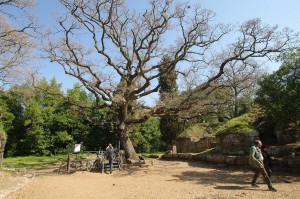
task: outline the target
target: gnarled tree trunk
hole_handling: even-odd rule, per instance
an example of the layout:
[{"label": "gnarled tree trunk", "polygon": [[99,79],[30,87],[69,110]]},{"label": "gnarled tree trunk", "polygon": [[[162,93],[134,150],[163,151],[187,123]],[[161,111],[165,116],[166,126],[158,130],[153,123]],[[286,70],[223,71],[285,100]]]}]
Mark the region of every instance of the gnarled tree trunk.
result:
[{"label": "gnarled tree trunk", "polygon": [[0,168],[2,168],[3,159],[5,146],[6,142],[6,137],[5,133],[0,130]]},{"label": "gnarled tree trunk", "polygon": [[139,160],[139,157],[135,150],[131,141],[127,133],[127,132],[122,131],[120,136],[121,146],[125,152],[125,157],[127,162],[129,163],[133,163]]}]

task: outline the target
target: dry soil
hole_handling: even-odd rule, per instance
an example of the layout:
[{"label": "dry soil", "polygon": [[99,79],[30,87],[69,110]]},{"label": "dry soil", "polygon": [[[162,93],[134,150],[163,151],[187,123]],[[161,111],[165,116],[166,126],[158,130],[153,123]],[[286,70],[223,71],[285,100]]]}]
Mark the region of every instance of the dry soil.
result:
[{"label": "dry soil", "polygon": [[82,171],[71,174],[63,174],[55,172],[56,169],[35,171],[35,177],[21,175],[18,177],[29,179],[24,181],[25,186],[19,185],[19,189],[5,196],[4,199],[104,199],[108,198],[129,199],[204,199],[243,198],[247,199],[251,198],[255,199],[259,198],[270,199],[282,198],[287,199],[300,199],[300,175],[293,174],[279,173],[274,172],[273,183],[279,192],[272,192],[268,191],[267,186],[260,177],[259,188],[254,188],[250,186],[251,179],[253,174],[251,170],[242,168],[222,166],[217,166],[205,163],[155,160],[154,165],[148,164],[141,167],[135,166],[119,171],[115,171],[111,174],[107,173],[90,172]]}]

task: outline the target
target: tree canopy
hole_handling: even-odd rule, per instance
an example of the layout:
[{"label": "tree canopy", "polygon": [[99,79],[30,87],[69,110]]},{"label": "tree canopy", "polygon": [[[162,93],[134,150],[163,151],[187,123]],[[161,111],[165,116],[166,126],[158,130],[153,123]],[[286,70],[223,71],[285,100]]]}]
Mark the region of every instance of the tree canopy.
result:
[{"label": "tree canopy", "polygon": [[300,131],[300,66],[299,51],[298,51],[285,54],[283,58],[284,62],[278,70],[271,74],[265,76],[259,83],[260,88],[257,93],[256,101],[263,109],[266,113],[267,117],[272,120],[275,125],[274,129],[281,132],[286,133],[290,132],[296,136],[299,136]]}]

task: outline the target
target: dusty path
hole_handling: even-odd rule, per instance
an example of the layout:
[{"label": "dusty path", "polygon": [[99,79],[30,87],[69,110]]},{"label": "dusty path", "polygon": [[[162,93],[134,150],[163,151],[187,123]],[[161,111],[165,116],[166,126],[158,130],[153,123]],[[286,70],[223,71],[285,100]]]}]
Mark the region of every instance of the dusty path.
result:
[{"label": "dusty path", "polygon": [[[7,196],[6,199],[85,199],[103,199],[107,198],[130,199],[200,199],[213,198],[217,199],[228,198],[261,198],[268,199],[283,198],[300,199],[300,176],[287,176],[282,174],[274,176],[274,186],[279,190],[276,193],[267,191],[267,185],[261,183],[259,188],[253,188],[249,185],[251,180],[252,175],[251,171],[244,171],[240,169],[225,167],[216,167],[212,165],[196,162],[188,162],[166,161],[156,160],[154,166],[146,165],[142,167],[133,167],[126,170],[116,171],[112,174],[104,174],[88,172],[78,172],[70,175],[62,174],[58,174],[50,170],[36,172],[36,177],[32,180],[23,188]],[[293,183],[286,183],[286,180],[291,181]]]}]

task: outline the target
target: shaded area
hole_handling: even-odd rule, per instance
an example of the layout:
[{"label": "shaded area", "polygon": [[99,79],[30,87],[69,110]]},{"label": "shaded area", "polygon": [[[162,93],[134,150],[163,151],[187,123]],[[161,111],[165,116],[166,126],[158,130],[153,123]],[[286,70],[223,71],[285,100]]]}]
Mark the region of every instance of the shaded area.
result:
[{"label": "shaded area", "polygon": [[[207,163],[197,162],[187,162],[188,165],[195,168],[202,168],[207,170],[201,171],[184,171],[180,173],[173,175],[175,181],[193,181],[199,184],[216,185],[220,183],[227,184],[238,184],[242,186],[230,186],[232,185],[224,186],[215,186],[219,189],[223,188],[226,189],[226,187],[233,190],[236,189],[246,189],[243,185],[247,185],[248,189],[254,173],[251,167],[244,167],[223,165],[219,165]],[[271,179],[273,183],[287,183],[300,182],[300,174],[296,173],[278,172],[274,171]],[[261,174],[258,180],[258,183],[264,184]]]},{"label": "shaded area", "polygon": [[199,184],[215,185],[221,183],[236,184],[240,184],[249,185],[252,177],[250,173],[240,174],[230,172],[232,171],[220,170],[216,170],[214,169],[210,171],[198,172],[188,171],[180,173],[182,174],[175,175],[173,176],[177,179],[174,180],[185,181],[193,181]]}]

